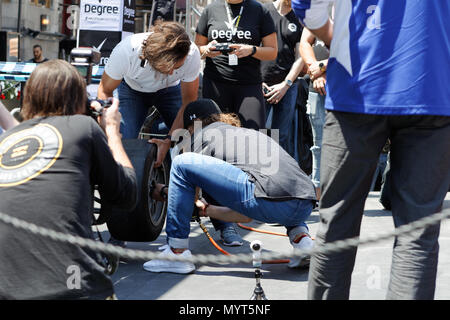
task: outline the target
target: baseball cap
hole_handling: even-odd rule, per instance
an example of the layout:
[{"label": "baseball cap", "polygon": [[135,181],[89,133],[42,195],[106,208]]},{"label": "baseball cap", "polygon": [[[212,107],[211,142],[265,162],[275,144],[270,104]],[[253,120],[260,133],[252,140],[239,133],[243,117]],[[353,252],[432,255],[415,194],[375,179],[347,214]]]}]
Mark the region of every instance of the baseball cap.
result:
[{"label": "baseball cap", "polygon": [[213,114],[218,114],[222,113],[219,107],[213,100],[209,99],[199,99],[189,103],[186,107],[184,111],[183,119],[184,123],[184,127],[185,129],[191,125],[195,119],[202,119],[207,117]]}]

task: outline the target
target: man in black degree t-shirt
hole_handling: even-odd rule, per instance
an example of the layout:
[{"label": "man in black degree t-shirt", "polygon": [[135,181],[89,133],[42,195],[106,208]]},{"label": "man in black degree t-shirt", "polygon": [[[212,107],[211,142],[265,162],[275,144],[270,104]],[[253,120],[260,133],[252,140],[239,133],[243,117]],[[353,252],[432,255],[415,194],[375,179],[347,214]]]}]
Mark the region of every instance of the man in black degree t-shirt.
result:
[{"label": "man in black degree t-shirt", "polygon": [[272,61],[266,61],[262,62],[263,87],[268,91],[265,95],[269,108],[272,108],[273,114],[270,129],[279,129],[279,143],[290,155],[294,157],[293,126],[293,122],[296,103],[298,92],[298,84],[296,80],[304,67],[304,63],[299,53],[299,45],[303,28],[299,22],[292,9],[290,0],[279,0],[265,5],[274,20],[277,33],[278,49],[277,59]]},{"label": "man in black degree t-shirt", "polygon": [[[187,105],[184,114],[184,125],[193,135],[191,148],[192,152],[185,152],[175,157],[172,164],[169,184],[166,229],[169,245],[161,254],[161,258],[173,257],[176,253],[188,258],[192,255],[188,249],[189,242],[190,222],[193,210],[196,187],[200,188],[217,202],[220,206],[210,205],[204,202],[196,204],[202,211],[201,215],[234,222],[247,222],[252,219],[269,223],[279,223],[286,226],[290,242],[294,249],[306,250],[312,248],[313,242],[310,238],[305,220],[310,216],[316,196],[312,182],[300,168],[297,162],[291,157],[271,138],[259,131],[237,127],[238,123],[236,118],[229,114],[222,114],[218,106],[211,99],[201,99]],[[144,269],[153,272],[164,272],[187,273],[194,271],[195,267],[192,263],[168,261],[164,259],[155,259],[144,263]],[[291,259],[289,266],[294,268],[309,263],[306,257]]]},{"label": "man in black degree t-shirt", "polygon": [[[136,203],[136,178],[134,170],[122,146],[119,130],[120,124],[120,115],[118,111],[118,100],[109,108],[104,111],[100,121],[101,128],[91,117],[84,115],[86,99],[85,81],[69,63],[61,60],[51,60],[36,67],[27,83],[22,111],[25,121],[0,135],[0,212],[69,235],[74,235],[92,239],[93,201],[93,185],[98,185],[102,200],[117,205],[126,210],[131,209]],[[54,241],[0,223],[0,299],[106,299],[114,294],[112,282],[104,272],[105,268],[99,253],[79,246]]]}]

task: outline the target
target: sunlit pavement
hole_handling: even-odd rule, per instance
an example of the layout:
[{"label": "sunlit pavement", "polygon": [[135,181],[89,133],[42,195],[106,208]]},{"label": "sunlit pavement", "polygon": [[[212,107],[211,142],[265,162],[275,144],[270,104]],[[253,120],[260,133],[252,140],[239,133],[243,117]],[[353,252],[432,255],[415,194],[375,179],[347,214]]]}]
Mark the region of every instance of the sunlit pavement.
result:
[{"label": "sunlit pavement", "polygon": [[[117,297],[122,300],[140,300],[145,299],[158,300],[247,300],[252,296],[255,286],[254,269],[251,263],[198,265],[194,274],[184,275],[165,273],[149,273],[142,268],[143,261],[122,261],[117,271],[112,277]],[[352,279],[350,299],[367,300],[384,300],[389,280],[393,240],[393,238],[384,241],[359,247]],[[286,264],[263,264],[262,269],[263,276],[261,282],[266,297],[270,300],[305,300],[307,292],[308,269],[289,269]],[[289,253],[291,248],[286,237],[264,234],[237,228],[245,241],[242,247],[225,247],[221,245],[219,233],[214,230],[211,223],[205,217],[203,220],[210,233],[220,246],[230,253],[251,253],[250,242],[254,240],[262,241],[264,250]],[[378,200],[379,192],[371,192],[367,200],[361,230],[361,237],[370,236],[392,231],[394,227],[390,211],[383,210]],[[441,224],[439,264],[435,299],[450,299],[450,224],[447,219]],[[222,255],[210,242],[199,227],[194,221],[191,225],[190,248],[193,254],[213,254]],[[166,242],[164,231],[156,241],[149,243],[128,242],[127,248],[141,249],[155,251]],[[285,233],[284,227],[252,222],[248,226],[280,233]],[[318,211],[314,211],[307,222],[313,238],[317,230],[319,216]],[[450,208],[450,193],[448,193],[444,204],[444,208]]]}]

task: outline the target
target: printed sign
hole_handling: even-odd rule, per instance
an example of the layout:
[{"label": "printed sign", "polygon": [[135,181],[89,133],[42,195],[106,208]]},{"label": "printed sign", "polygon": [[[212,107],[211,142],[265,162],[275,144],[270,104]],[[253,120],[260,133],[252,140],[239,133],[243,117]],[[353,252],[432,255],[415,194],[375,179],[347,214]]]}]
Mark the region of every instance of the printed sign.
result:
[{"label": "printed sign", "polygon": [[122,31],[123,5],[123,0],[80,0],[80,30],[114,31]]},{"label": "printed sign", "polygon": [[104,31],[80,30],[80,39],[79,46],[91,47],[95,48],[101,52],[100,66],[105,66],[111,53],[114,48],[122,39],[122,33],[119,31],[110,31],[112,32]]},{"label": "printed sign", "polygon": [[100,51],[102,56],[99,66],[105,66],[114,47],[122,40],[126,37],[134,33],[135,5],[135,0],[80,0],[80,19],[79,46],[94,47]]},{"label": "printed sign", "polygon": [[135,19],[135,0],[124,0],[123,7],[122,27],[122,31],[125,33],[134,33],[134,29],[135,27],[134,23]]}]

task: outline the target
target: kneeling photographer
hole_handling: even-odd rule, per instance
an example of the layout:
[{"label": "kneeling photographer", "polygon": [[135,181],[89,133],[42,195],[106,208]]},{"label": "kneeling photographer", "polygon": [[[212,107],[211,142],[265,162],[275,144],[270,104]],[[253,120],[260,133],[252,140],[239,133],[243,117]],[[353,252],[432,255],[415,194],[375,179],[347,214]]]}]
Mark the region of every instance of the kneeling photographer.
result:
[{"label": "kneeling photographer", "polygon": [[[86,238],[93,238],[91,226],[93,221],[93,186],[97,184],[101,199],[126,209],[134,207],[136,202],[136,176],[132,165],[123,148],[119,131],[121,115],[118,111],[118,101],[114,100],[111,107],[105,108],[97,123],[92,117],[86,115],[86,83],[75,67],[62,60],[51,60],[36,67],[28,80],[24,95],[22,114],[25,121],[0,135],[0,212],[10,215],[49,229]],[[74,245],[56,242],[0,224],[0,299],[105,299],[114,295],[112,282],[105,273],[100,254]]]}]

